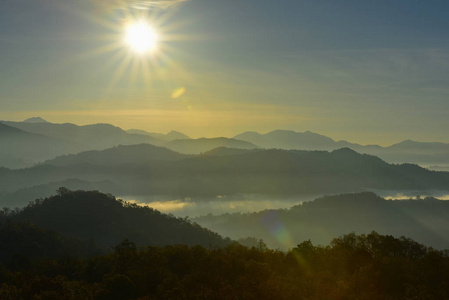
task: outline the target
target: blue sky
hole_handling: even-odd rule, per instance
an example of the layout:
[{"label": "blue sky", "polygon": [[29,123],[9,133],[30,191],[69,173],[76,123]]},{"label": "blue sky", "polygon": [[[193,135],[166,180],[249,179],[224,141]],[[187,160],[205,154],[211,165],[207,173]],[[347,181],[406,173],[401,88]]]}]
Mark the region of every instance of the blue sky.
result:
[{"label": "blue sky", "polygon": [[[4,0],[0,12],[0,119],[17,120],[38,115],[54,122],[70,122],[81,124],[104,122],[115,124],[125,129],[137,128],[155,132],[182,131],[193,136],[231,136],[246,130],[265,132],[276,129],[309,130],[340,139],[363,143],[389,144],[405,139],[448,142],[449,88],[449,1],[370,1],[210,0],[163,1],[89,0]],[[154,21],[164,39],[158,58],[144,58],[130,54],[130,61],[124,64],[123,46],[113,46],[123,39],[122,24],[132,16],[143,16]],[[174,99],[173,93],[181,88],[185,93]]]}]

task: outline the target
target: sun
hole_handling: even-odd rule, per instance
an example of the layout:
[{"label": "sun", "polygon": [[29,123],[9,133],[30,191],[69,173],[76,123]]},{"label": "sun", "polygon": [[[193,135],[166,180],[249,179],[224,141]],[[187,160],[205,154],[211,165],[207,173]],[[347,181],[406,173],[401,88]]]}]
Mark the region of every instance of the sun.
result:
[{"label": "sun", "polygon": [[156,49],[157,45],[158,36],[154,28],[144,21],[137,21],[128,25],[126,29],[125,37],[125,41],[128,46],[133,50],[137,52],[142,54],[152,52]]}]

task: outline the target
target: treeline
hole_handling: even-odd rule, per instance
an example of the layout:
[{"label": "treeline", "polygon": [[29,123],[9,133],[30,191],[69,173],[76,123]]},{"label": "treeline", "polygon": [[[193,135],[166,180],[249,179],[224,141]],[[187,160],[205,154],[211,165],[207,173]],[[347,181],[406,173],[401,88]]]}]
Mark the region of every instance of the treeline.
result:
[{"label": "treeline", "polygon": [[[53,161],[59,165],[43,164],[28,169],[14,170],[0,169],[0,203],[13,207],[22,206],[23,202],[16,196],[25,192],[27,197],[46,195],[52,183],[75,179],[93,186],[97,189],[103,188],[121,195],[165,195],[176,198],[197,197],[214,198],[218,195],[255,194],[279,198],[303,195],[347,193],[364,191],[368,189],[385,190],[449,190],[449,172],[433,172],[412,164],[395,165],[389,164],[376,157],[357,153],[347,148],[336,150],[330,153],[322,151],[290,151],[275,149],[224,156],[205,155],[176,160],[178,156],[169,150],[153,147],[130,146],[99,152],[80,154]],[[136,156],[122,154],[144,152],[148,155]],[[151,152],[158,159],[151,160]],[[102,158],[103,152],[106,158]]]},{"label": "treeline", "polygon": [[317,244],[327,244],[334,238],[353,231],[366,234],[374,230],[385,235],[406,236],[424,244],[441,250],[449,248],[449,202],[429,197],[421,199],[394,201],[385,199],[371,192],[325,196],[288,209],[266,210],[261,212],[225,214],[215,216],[211,214],[191,219],[199,224],[213,231],[236,240],[250,236],[254,236],[263,239],[270,248],[290,249],[299,241],[310,239]]},{"label": "treeline", "polygon": [[[154,246],[160,246],[180,244],[193,245],[201,245],[205,247],[221,247],[230,243],[231,239],[224,239],[219,235],[190,221],[186,218],[177,218],[171,215],[167,215],[148,207],[144,207],[118,199],[109,194],[104,194],[97,191],[71,191],[65,188],[60,188],[57,195],[43,199],[37,199],[22,209],[11,210],[6,208],[0,211],[0,223],[8,221],[32,224],[43,230],[50,231],[69,239],[75,239],[86,243],[90,243],[102,249],[108,249],[126,238],[134,241],[137,245]],[[28,239],[27,234],[31,229],[23,227],[21,233],[16,233],[17,238],[23,237],[25,243]],[[49,234],[42,235],[47,242]]]},{"label": "treeline", "polygon": [[41,260],[32,260],[22,257],[15,257],[0,267],[0,299],[7,300],[36,299],[93,299],[138,299],[142,300],[157,299],[362,299],[449,299],[449,263],[448,252],[434,250],[406,238],[397,239],[391,236],[384,236],[373,232],[367,235],[348,234],[333,240],[329,247],[315,246],[309,241],[303,242],[287,253],[266,249],[261,242],[258,248],[249,248],[233,243],[223,248],[209,249],[198,246],[137,247],[128,239],[115,246],[110,254],[83,259],[65,258]]}]

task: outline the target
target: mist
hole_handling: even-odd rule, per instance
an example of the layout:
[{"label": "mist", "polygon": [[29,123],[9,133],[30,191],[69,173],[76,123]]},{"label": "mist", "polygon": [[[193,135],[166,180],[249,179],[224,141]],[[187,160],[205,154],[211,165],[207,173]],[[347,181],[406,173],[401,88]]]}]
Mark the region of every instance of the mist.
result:
[{"label": "mist", "polygon": [[249,194],[240,194],[238,195],[220,195],[215,197],[205,198],[200,198],[190,197],[179,199],[175,199],[169,196],[123,196],[119,197],[123,200],[143,206],[147,206],[165,213],[172,214],[178,217],[196,217],[209,214],[216,215],[231,213],[246,213],[255,212],[272,209],[288,209],[304,202],[311,201],[323,195],[298,196],[287,198],[273,198],[265,195]]}]

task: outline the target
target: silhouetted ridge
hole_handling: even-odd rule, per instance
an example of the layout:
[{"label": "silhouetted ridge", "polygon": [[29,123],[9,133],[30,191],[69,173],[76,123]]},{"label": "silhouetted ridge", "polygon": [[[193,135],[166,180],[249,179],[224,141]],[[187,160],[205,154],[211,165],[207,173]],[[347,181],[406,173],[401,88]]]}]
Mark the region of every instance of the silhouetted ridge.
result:
[{"label": "silhouetted ridge", "polygon": [[87,151],[76,154],[62,156],[45,162],[45,164],[58,165],[69,165],[87,163],[97,165],[118,165],[128,163],[134,163],[141,164],[152,160],[167,161],[172,161],[188,157],[190,156],[178,153],[163,147],[160,147],[148,144],[140,144],[138,145],[122,145],[104,150],[99,151],[97,150]]},{"label": "silhouetted ridge", "polygon": [[190,137],[178,131],[171,130],[168,134],[165,135],[167,139],[171,141],[171,140],[182,139],[191,139]]},{"label": "silhouetted ridge", "polygon": [[[195,218],[193,220],[206,227],[220,234],[231,237],[236,240],[250,236],[263,239],[269,247],[275,248],[279,247],[288,248],[294,246],[293,242],[311,239],[314,243],[328,244],[331,239],[339,236],[345,232],[368,233],[374,230],[380,233],[398,237],[407,236],[427,245],[441,249],[449,249],[449,202],[430,198],[425,200],[402,200],[398,201],[386,200],[370,192],[321,197],[315,200],[295,206],[288,210],[283,209],[262,211],[258,213],[211,215]],[[283,236],[274,234],[278,229],[281,223]]]},{"label": "silhouetted ridge", "polygon": [[[106,159],[99,152],[85,153],[86,159],[81,156],[69,156],[73,158],[84,158],[75,164],[76,160],[58,166],[42,165],[12,172],[7,170],[0,172],[0,191],[10,193],[20,189],[74,178],[89,182],[107,181],[116,183],[121,189],[113,192],[120,195],[168,195],[179,197],[230,195],[240,193],[246,193],[282,196],[320,194],[334,194],[358,192],[369,190],[416,190],[427,191],[432,190],[449,191],[449,173],[430,171],[415,165],[397,165],[389,164],[374,156],[354,152],[348,149],[339,150],[331,153],[324,151],[283,150],[275,149],[251,151],[237,155],[200,155],[182,159],[174,159],[178,156],[166,149],[143,145],[139,146],[120,147],[104,151],[110,154],[128,149],[150,148],[170,154],[166,161],[160,156],[158,160],[130,155],[112,155]],[[98,161],[89,158],[91,154],[98,155]]]},{"label": "silhouetted ridge", "polygon": [[29,118],[23,121],[23,122],[30,123],[51,123],[45,120],[40,117],[31,117],[33,118]]},{"label": "silhouetted ridge", "polygon": [[177,139],[167,143],[163,145],[170,149],[181,153],[190,154],[198,154],[206,152],[219,147],[235,148],[240,149],[255,149],[260,147],[247,141],[243,141],[235,139],[231,139],[223,137],[218,137],[216,138],[210,138],[188,139]]},{"label": "silhouetted ridge", "polygon": [[240,149],[224,147],[218,147],[214,149],[213,149],[202,154],[204,156],[222,156],[237,155],[246,154],[254,152],[261,151],[261,149],[255,149],[251,150],[245,149]]},{"label": "silhouetted ridge", "polygon": [[345,147],[333,151],[330,153],[337,155],[345,155],[349,156],[354,155],[360,155],[360,154],[353,150],[347,147]]},{"label": "silhouetted ridge", "polygon": [[234,136],[234,138],[250,142],[265,148],[297,149],[304,150],[317,150],[332,151],[343,147],[347,147],[359,153],[364,153],[377,156],[390,163],[403,163],[408,162],[426,165],[433,164],[437,165],[440,164],[446,165],[449,160],[449,144],[438,142],[420,142],[408,140],[386,147],[375,145],[361,145],[356,143],[352,143],[344,140],[336,141],[326,136],[308,131],[302,133],[288,130],[276,130],[265,134],[261,134],[256,132],[247,132]]},{"label": "silhouetted ridge", "polygon": [[84,240],[92,240],[104,248],[110,247],[125,239],[129,239],[139,245],[150,245],[159,246],[177,244],[212,246],[222,246],[229,243],[218,235],[184,219],[177,218],[163,214],[148,207],[142,207],[123,201],[112,196],[93,191],[71,191],[60,187],[58,195],[42,200],[37,200],[23,209],[14,219],[20,221],[31,222],[40,227],[68,236]]},{"label": "silhouetted ridge", "polygon": [[330,207],[337,205],[350,205],[371,204],[376,205],[380,204],[385,203],[385,199],[372,192],[363,192],[361,193],[345,194],[329,196],[325,196],[320,198],[315,199],[313,202],[307,202],[302,205],[320,205]]}]

